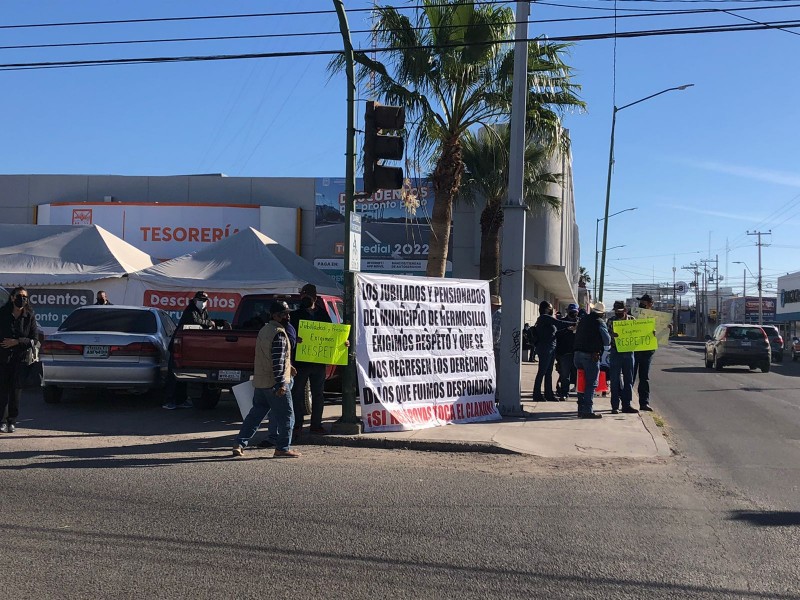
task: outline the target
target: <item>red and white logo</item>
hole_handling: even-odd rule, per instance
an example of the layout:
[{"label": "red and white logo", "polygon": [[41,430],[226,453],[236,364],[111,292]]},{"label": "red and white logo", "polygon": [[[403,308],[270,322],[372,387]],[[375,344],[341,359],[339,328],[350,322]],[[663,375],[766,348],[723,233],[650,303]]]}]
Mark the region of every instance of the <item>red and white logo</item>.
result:
[{"label": "red and white logo", "polygon": [[72,214],[72,225],[92,225],[92,209],[73,209]]}]

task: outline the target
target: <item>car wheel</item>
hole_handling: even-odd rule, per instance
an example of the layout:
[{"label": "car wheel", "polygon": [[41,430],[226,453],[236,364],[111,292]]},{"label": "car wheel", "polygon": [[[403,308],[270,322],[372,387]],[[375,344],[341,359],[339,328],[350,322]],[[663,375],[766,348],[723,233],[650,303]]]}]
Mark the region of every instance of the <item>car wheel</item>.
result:
[{"label": "car wheel", "polygon": [[712,361],[708,359],[707,353],[704,358],[705,366],[705,368],[710,369],[712,368]]},{"label": "car wheel", "polygon": [[721,371],[723,368],[722,362],[720,361],[715,353],[713,357],[713,368],[718,371]]},{"label": "car wheel", "polygon": [[203,385],[200,397],[193,399],[193,403],[196,408],[207,410],[214,409],[217,405],[220,399],[221,393],[221,389],[207,385]]},{"label": "car wheel", "polygon": [[768,373],[770,370],[771,366],[769,361],[766,361],[761,364],[760,368],[763,373]]},{"label": "car wheel", "polygon": [[54,404],[59,403],[62,397],[63,390],[57,386],[53,385],[46,385],[43,389],[43,397],[45,402],[49,404]]},{"label": "car wheel", "polygon": [[792,360],[796,362],[797,360],[797,355],[793,353],[792,356]]},{"label": "car wheel", "polygon": [[778,355],[777,362],[783,363],[782,362],[784,361],[784,357],[783,353],[782,353]]}]

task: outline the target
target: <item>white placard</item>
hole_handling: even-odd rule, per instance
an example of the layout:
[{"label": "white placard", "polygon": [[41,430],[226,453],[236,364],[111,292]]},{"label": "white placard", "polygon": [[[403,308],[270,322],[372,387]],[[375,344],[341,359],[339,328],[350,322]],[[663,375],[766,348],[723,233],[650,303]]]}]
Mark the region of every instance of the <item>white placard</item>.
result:
[{"label": "white placard", "polygon": [[448,424],[500,420],[495,402],[496,376],[492,342],[489,285],[483,281],[403,276],[356,274],[357,343],[356,348],[362,419],[367,432],[418,429]]}]

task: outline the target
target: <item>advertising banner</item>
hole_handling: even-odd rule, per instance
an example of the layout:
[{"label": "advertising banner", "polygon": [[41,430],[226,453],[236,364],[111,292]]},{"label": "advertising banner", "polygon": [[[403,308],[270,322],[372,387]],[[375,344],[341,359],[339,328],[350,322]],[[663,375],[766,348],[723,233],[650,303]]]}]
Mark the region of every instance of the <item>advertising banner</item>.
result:
[{"label": "advertising banner", "polygon": [[299,320],[298,341],[296,351],[296,360],[304,362],[338,365],[346,365],[348,348],[344,345],[348,338],[350,330],[350,325],[345,325],[303,320]]},{"label": "advertising banner", "polygon": [[259,229],[261,222],[261,207],[256,205],[210,205],[100,202],[96,203],[55,203],[40,207],[41,223],[57,225],[98,225],[158,260],[166,260],[195,251],[249,227]]},{"label": "advertising banner", "polygon": [[497,420],[501,418],[495,403],[496,375],[492,340],[488,282],[468,280],[361,274],[356,275],[357,363],[362,418],[366,432],[420,429],[454,423],[464,423]]},{"label": "advertising banner", "polygon": [[[402,190],[379,190],[368,198],[356,201],[355,210],[361,217],[361,272],[389,273],[401,275],[424,275],[426,269],[430,235],[430,221],[434,200],[432,183],[428,180],[415,180],[414,185],[405,196]],[[345,244],[344,212],[345,182],[344,178],[317,178],[316,183],[316,205],[314,265],[339,282],[343,283]],[[358,178],[356,188],[363,189],[362,181]],[[448,260],[447,272],[453,268]],[[449,255],[453,252],[450,246]]]},{"label": "advertising banner", "polygon": [[613,332],[618,335],[614,338],[616,347],[619,352],[626,352],[650,350],[656,350],[658,347],[658,342],[654,332],[656,328],[656,319],[634,319],[632,320],[615,320],[613,323]]},{"label": "advertising banner", "polygon": [[[160,308],[169,314],[177,324],[186,306],[190,304],[197,290],[167,290],[145,289],[143,293],[142,301],[135,303],[143,306]],[[209,290],[204,290],[209,297],[207,308],[210,319],[222,319],[231,323],[242,294]]]},{"label": "advertising banner", "polygon": [[[745,323],[757,322],[759,312],[759,297],[747,297],[745,301]],[[762,298],[762,309],[764,320],[770,322],[775,320],[777,305],[776,298]]]}]

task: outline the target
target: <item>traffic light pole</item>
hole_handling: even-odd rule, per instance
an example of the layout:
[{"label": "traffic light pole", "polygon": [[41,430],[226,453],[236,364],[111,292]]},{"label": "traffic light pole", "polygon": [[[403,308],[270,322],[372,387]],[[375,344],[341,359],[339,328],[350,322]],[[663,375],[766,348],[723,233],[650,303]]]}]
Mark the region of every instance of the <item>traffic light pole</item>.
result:
[{"label": "traffic light pole", "polygon": [[356,175],[355,131],[355,72],[353,50],[346,14],[342,0],[333,0],[339,21],[340,29],[343,40],[347,89],[347,127],[346,150],[345,215],[345,228],[344,285],[344,323],[351,325],[349,340],[348,362],[342,373],[342,418],[334,425],[333,432],[341,434],[360,434],[360,423],[356,414],[356,390],[357,384],[355,356],[355,275],[350,269],[350,217],[354,207]]}]

